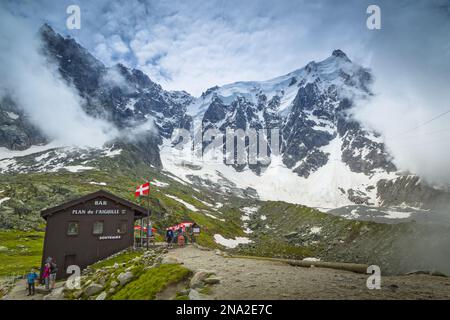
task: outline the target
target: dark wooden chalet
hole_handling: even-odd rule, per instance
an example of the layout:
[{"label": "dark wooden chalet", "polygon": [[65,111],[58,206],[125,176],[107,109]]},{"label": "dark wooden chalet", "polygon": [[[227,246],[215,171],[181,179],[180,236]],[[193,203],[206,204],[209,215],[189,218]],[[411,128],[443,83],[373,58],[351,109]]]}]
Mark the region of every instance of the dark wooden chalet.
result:
[{"label": "dark wooden chalet", "polygon": [[42,211],[41,216],[47,221],[42,261],[42,266],[50,256],[58,266],[57,279],[69,276],[66,272],[68,267],[72,265],[79,266],[81,270],[87,266],[133,245],[134,239],[134,224],[136,220],[147,217],[147,209],[103,190],[101,190],[82,197]]}]

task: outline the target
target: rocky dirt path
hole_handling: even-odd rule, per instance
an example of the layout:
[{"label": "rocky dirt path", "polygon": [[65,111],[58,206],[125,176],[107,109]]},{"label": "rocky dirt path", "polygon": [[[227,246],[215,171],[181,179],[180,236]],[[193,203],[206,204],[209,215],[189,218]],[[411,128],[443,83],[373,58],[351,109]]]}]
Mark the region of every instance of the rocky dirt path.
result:
[{"label": "rocky dirt path", "polygon": [[37,292],[36,293],[36,294],[32,296],[28,296],[28,291],[27,287],[26,280],[23,279],[16,282],[15,286],[9,291],[7,295],[2,298],[4,300],[42,300],[44,296],[45,295]]},{"label": "rocky dirt path", "polygon": [[193,246],[171,250],[167,256],[183,262],[186,267],[194,271],[203,270],[214,271],[217,276],[221,278],[221,282],[210,286],[208,298],[221,300],[226,299],[361,299],[450,299],[450,279],[426,275],[390,276],[382,276],[381,290],[369,290],[366,286],[367,275],[332,269],[312,267],[308,268],[292,266],[279,262],[251,259],[226,257],[210,250],[202,250]]},{"label": "rocky dirt path", "polygon": [[[43,286],[36,286],[35,295],[28,296],[28,291],[26,282],[25,278],[21,280],[17,281],[10,291],[1,300],[46,300],[44,297],[49,295],[49,292],[45,292]],[[64,283],[62,282],[57,282],[54,290],[52,291],[55,292],[61,290]]]}]

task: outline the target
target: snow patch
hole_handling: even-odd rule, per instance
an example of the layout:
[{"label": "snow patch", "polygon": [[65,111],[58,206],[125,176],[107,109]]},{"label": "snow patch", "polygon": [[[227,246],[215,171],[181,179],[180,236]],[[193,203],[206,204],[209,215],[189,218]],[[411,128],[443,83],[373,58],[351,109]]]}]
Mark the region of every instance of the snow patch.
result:
[{"label": "snow patch", "polygon": [[160,181],[156,179],[155,179],[149,183],[151,184],[158,187],[167,187],[171,184],[164,182]]},{"label": "snow patch", "polygon": [[19,115],[13,112],[6,112],[9,118],[13,119],[14,120],[18,119],[19,117]]},{"label": "snow patch", "polygon": [[197,197],[194,196],[193,198],[194,198],[198,201],[205,205],[206,206],[210,207],[211,208],[215,207],[214,206],[213,204],[207,202],[197,198]]},{"label": "snow patch", "polygon": [[407,212],[395,211],[388,210],[387,212],[386,210],[386,215],[382,217],[392,219],[405,219],[410,217],[412,213],[411,212]]},{"label": "snow patch", "polygon": [[206,212],[204,212],[205,215],[213,219],[218,220],[222,222],[225,222],[225,219],[222,219],[215,216]]},{"label": "snow patch", "polygon": [[[201,158],[196,158],[188,151],[174,151],[169,141],[165,141],[161,148],[161,158],[165,170],[186,181],[196,182],[190,177],[198,177],[216,184],[223,184],[223,177],[240,189],[252,188],[256,190],[261,200],[268,201],[284,201],[289,203],[300,204],[326,211],[336,208],[355,204],[348,199],[347,194],[341,192],[340,189],[347,190],[351,189],[365,193],[374,205],[379,205],[376,193],[376,188],[366,189],[370,186],[374,186],[381,179],[391,179],[395,177],[395,173],[389,173],[379,170],[368,176],[362,173],[353,172],[348,165],[341,160],[342,139],[338,136],[327,145],[321,148],[322,151],[329,154],[329,162],[314,172],[307,178],[301,177],[285,166],[281,156],[272,156],[270,165],[259,175],[247,168],[238,173],[232,166],[226,165],[220,161],[205,161]],[[186,158],[194,166],[185,166]]]},{"label": "snow patch", "polygon": [[[69,172],[76,173],[82,171],[96,169],[93,167],[78,165],[73,165],[71,166],[66,166],[59,168],[57,168],[57,171],[61,169],[65,169],[69,171]],[[52,171],[54,171],[53,169]]]},{"label": "snow patch", "polygon": [[49,143],[51,144],[43,145],[37,145],[31,146],[27,149],[23,150],[11,150],[4,147],[0,147],[0,159],[19,157],[41,152],[51,149],[62,147],[61,145],[54,143]]},{"label": "snow patch", "polygon": [[214,237],[215,242],[225,247],[230,248],[234,248],[238,246],[240,244],[245,244],[252,243],[253,241],[246,237],[237,237],[234,239],[227,239],[223,237],[223,236],[219,234],[215,234]]},{"label": "snow patch", "polygon": [[322,260],[319,258],[312,257],[308,257],[301,260],[303,261],[314,262],[318,262]]},{"label": "snow patch", "polygon": [[122,149],[118,149],[112,150],[112,148],[109,149],[104,151],[103,154],[104,156],[109,157],[114,157],[120,155],[122,151]]},{"label": "snow patch", "polygon": [[11,199],[9,198],[11,197],[6,197],[2,199],[0,199],[0,205],[5,202]]},{"label": "snow patch", "polygon": [[89,184],[94,185],[106,186],[108,184],[104,182],[97,182],[91,181],[93,182],[89,182]]},{"label": "snow patch", "polygon": [[172,195],[166,194],[166,196],[179,202],[185,206],[188,209],[195,212],[199,211],[194,205],[190,204],[183,200],[178,198],[178,197]]},{"label": "snow patch", "polygon": [[243,220],[244,233],[248,234],[253,233],[253,229],[252,231],[248,226],[247,220],[248,221],[250,221],[252,215],[256,213],[257,212],[259,208],[257,207],[244,207],[239,210],[244,213],[241,217],[242,222]]}]

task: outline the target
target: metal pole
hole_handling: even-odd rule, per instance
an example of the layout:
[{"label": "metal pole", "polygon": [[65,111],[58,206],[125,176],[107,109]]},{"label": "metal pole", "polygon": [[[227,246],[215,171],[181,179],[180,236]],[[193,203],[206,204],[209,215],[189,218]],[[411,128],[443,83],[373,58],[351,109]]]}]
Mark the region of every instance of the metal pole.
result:
[{"label": "metal pole", "polygon": [[143,245],[143,219],[141,216],[140,223],[140,247],[144,246]]},{"label": "metal pole", "polygon": [[149,250],[149,235],[151,230],[149,229],[149,225],[150,207],[150,184],[149,179],[147,179],[147,183],[149,184],[148,196],[147,199],[148,201],[147,206],[148,204],[147,213],[147,246],[147,250]]}]

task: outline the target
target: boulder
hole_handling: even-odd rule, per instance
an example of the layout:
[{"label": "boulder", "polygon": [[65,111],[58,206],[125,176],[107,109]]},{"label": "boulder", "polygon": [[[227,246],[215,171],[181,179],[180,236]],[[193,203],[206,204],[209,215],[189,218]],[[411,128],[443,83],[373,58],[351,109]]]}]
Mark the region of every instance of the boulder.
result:
[{"label": "boulder", "polygon": [[124,272],[119,274],[117,278],[121,285],[124,285],[128,283],[132,280],[133,276],[133,273],[130,271],[126,272]]},{"label": "boulder", "polygon": [[107,294],[104,290],[104,292],[100,293],[96,298],[95,300],[105,300],[107,296]]},{"label": "boulder", "polygon": [[78,291],[74,291],[72,294],[73,298],[75,299],[79,299],[81,296],[83,292],[82,290],[76,290]]},{"label": "boulder", "polygon": [[219,284],[221,282],[221,278],[217,277],[209,277],[205,279],[204,278],[204,283],[207,284]]},{"label": "boulder", "polygon": [[191,279],[190,283],[190,287],[193,288],[198,288],[203,286],[204,282],[204,280],[213,274],[215,273],[210,271],[204,270],[198,270],[193,276]]},{"label": "boulder", "polygon": [[7,252],[8,250],[8,248],[4,246],[0,246],[0,252]]},{"label": "boulder", "polygon": [[97,283],[103,286],[105,285],[106,281],[107,280],[103,277],[101,277],[97,279]]},{"label": "boulder", "polygon": [[177,258],[169,256],[165,256],[162,260],[161,263],[164,264],[182,264],[182,262],[177,259]]},{"label": "boulder", "polygon": [[110,284],[110,287],[113,288],[117,287],[119,284],[118,282],[113,280]]},{"label": "boulder", "polygon": [[115,263],[113,267],[115,268],[113,269],[118,269],[120,267],[118,263]]},{"label": "boulder", "polygon": [[89,297],[98,293],[103,290],[103,286],[99,284],[93,283],[92,283],[84,289],[84,294],[88,297]]}]

